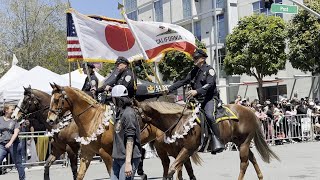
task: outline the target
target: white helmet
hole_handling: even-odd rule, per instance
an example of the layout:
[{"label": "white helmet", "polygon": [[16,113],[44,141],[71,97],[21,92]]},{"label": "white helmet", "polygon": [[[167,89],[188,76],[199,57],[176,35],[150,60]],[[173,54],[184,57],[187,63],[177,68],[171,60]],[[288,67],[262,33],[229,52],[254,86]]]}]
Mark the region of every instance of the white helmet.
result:
[{"label": "white helmet", "polygon": [[117,85],[112,88],[111,96],[114,97],[119,97],[128,96],[128,91],[126,87],[122,85]]}]

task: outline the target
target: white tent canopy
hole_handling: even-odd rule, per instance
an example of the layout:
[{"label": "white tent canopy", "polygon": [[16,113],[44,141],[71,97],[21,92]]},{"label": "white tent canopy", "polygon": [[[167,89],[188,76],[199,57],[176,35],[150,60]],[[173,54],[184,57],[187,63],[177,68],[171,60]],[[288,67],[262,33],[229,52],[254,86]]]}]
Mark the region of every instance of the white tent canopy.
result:
[{"label": "white tent canopy", "polygon": [[[85,79],[87,76],[88,75],[84,74],[82,69],[81,68],[82,73],[81,73],[78,68],[78,70],[72,71],[71,74],[71,79],[74,83],[75,82],[79,83],[83,85],[85,81]],[[95,74],[97,77],[99,81],[99,84],[102,83],[102,82],[105,78],[97,72],[95,72]],[[67,73],[62,75],[61,76],[67,79],[69,79],[69,73]]]},{"label": "white tent canopy", "polygon": [[14,65],[1,77],[0,82],[0,90],[4,88],[5,86],[5,85],[9,84],[16,78],[20,76],[26,72],[28,71],[24,69],[15,65]]},{"label": "white tent canopy", "polygon": [[[7,84],[4,88],[0,90],[0,94],[2,92],[0,95],[0,102],[6,101],[5,102],[16,100],[19,100],[23,94],[24,90],[23,87],[28,87],[30,84],[33,89],[37,89],[41,90],[50,94],[52,90],[52,89],[49,83],[53,83],[53,82],[59,85],[65,86],[69,86],[69,81],[58,74],[39,66],[37,66],[32,69],[31,70],[24,73]],[[72,86],[77,88],[81,88],[82,86],[83,85],[76,82],[72,82]]]}]

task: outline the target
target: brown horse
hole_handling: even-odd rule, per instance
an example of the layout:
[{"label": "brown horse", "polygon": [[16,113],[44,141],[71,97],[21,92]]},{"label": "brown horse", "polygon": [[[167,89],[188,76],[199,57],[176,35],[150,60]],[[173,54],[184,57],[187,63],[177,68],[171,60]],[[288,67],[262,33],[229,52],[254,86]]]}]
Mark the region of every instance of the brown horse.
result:
[{"label": "brown horse", "polygon": [[[192,126],[190,124],[190,120],[192,120],[192,111],[190,110],[183,111],[183,107],[176,104],[165,102],[142,102],[137,104],[148,118],[144,118],[147,122],[152,124],[164,132],[171,128],[169,136],[176,133],[179,134],[187,133],[183,138],[177,139],[175,143],[179,143],[183,146],[174,162],[170,167],[168,176],[172,177],[177,169],[181,169],[182,165],[190,156],[196,152],[200,144],[201,132],[200,126],[191,122]],[[220,135],[221,138],[224,143],[233,142],[239,147],[240,155],[240,172],[238,178],[239,180],[243,179],[247,168],[249,164],[248,159],[253,165],[259,179],[263,179],[263,175],[249,146],[252,139],[253,139],[256,147],[264,162],[269,163],[271,158],[279,159],[275,153],[271,150],[265,141],[259,125],[258,120],[254,113],[248,108],[238,105],[227,105],[237,116],[239,121],[227,120],[219,123]],[[192,128],[186,133],[186,126],[186,125]]]},{"label": "brown horse", "polygon": [[[168,178],[168,173],[170,162],[168,155],[173,157],[176,158],[183,147],[179,144],[173,143],[175,144],[168,144],[164,142],[164,132],[160,130],[153,125],[151,124],[146,124],[147,127],[143,129],[143,130],[140,135],[141,137],[141,144],[145,144],[153,140],[155,140],[153,144],[162,163],[163,167],[163,179],[166,180],[171,178],[169,176]],[[184,163],[184,165],[186,169],[189,176],[190,180],[196,180],[190,159],[188,158]],[[200,165],[202,160],[201,160],[200,156],[196,153],[191,156],[191,157],[193,161],[196,165]],[[182,173],[182,168],[181,168],[177,170],[177,179],[179,180],[183,180]],[[140,122],[141,123],[144,127],[144,122]]]},{"label": "brown horse", "polygon": [[[76,179],[77,173],[77,164],[78,152],[80,148],[79,143],[76,142],[74,138],[78,131],[78,129],[75,123],[71,122],[68,126],[63,129],[57,134],[54,135],[51,143],[52,147],[50,155],[45,163],[44,180],[50,180],[49,173],[49,169],[53,162],[63,154],[67,152],[71,163],[71,167],[73,174],[73,178]],[[18,119],[23,118],[27,119],[31,118],[35,120],[40,121],[44,124],[49,131],[53,128],[46,121],[47,114],[49,109],[50,102],[51,96],[48,94],[39,90],[33,89],[29,86],[28,88],[24,88],[24,95],[15,111],[14,118]]]},{"label": "brown horse", "polygon": [[[83,137],[89,137],[98,127],[102,120],[102,116],[106,109],[101,105],[100,105],[88,95],[77,89],[68,87],[63,87],[55,84],[51,86],[53,89],[50,107],[50,111],[48,113],[48,117],[47,121],[53,123],[57,123],[57,121],[61,115],[70,110],[79,128],[79,135]],[[95,153],[102,155],[109,172],[112,164],[112,158],[109,162],[106,158],[109,158],[112,150],[113,136],[113,126],[110,122],[109,127],[105,127],[105,131],[100,135],[98,135],[96,141],[92,141],[90,144],[81,146],[80,164],[80,168],[78,172],[78,179],[83,179],[83,178],[92,158]],[[170,161],[167,155],[177,156],[179,151],[169,150],[167,149],[179,149],[178,145],[171,144],[164,147],[161,146],[161,141],[156,142],[156,147],[163,163],[164,171],[164,175],[165,179],[168,171]],[[160,132],[154,126],[148,126],[142,133],[141,137],[143,144],[155,139]],[[195,179],[190,160],[185,163],[190,179]],[[195,154],[192,158],[196,163],[200,162],[199,156]],[[178,178],[182,180],[182,174],[179,173],[181,177]],[[142,123],[139,124],[143,127]]]},{"label": "brown horse", "polygon": [[97,103],[97,102],[88,95],[81,91],[77,89],[69,87],[61,87],[55,84],[51,85],[53,89],[51,98],[50,109],[47,118],[47,122],[51,124],[56,124],[57,122],[65,112],[70,111],[72,114],[75,122],[79,128],[79,136],[84,138],[88,144],[82,143],[80,147],[81,151],[80,156],[80,166],[78,171],[78,175],[77,180],[82,180],[83,179],[92,159],[95,154],[99,154],[103,160],[106,166],[109,175],[111,175],[112,161],[111,155],[112,151],[113,141],[113,131],[114,127],[112,123],[109,123],[109,125],[103,127],[103,133],[96,135],[96,138],[92,141],[87,138],[92,136],[93,134],[97,134],[96,132],[102,124],[105,119],[105,115],[106,110],[111,111],[110,106],[106,107]]}]

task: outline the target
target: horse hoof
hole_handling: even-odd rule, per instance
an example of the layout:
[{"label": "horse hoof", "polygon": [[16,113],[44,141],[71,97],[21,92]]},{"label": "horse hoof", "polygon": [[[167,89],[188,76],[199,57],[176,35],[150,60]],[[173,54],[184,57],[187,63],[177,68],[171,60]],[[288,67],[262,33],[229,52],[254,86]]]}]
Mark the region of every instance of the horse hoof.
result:
[{"label": "horse hoof", "polygon": [[141,178],[141,180],[147,180],[147,176],[148,175],[144,174],[140,176]]},{"label": "horse hoof", "polygon": [[196,177],[192,177],[192,178],[189,179],[191,180],[196,180]]}]

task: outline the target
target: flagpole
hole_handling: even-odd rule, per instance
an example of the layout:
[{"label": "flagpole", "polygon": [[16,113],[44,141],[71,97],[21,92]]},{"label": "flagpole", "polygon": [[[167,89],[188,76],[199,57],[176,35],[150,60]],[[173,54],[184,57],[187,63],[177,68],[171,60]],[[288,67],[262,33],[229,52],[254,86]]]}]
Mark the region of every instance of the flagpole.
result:
[{"label": "flagpole", "polygon": [[[135,39],[142,54],[144,59],[146,60],[150,59],[149,58],[146,53],[142,45],[140,40],[137,35],[127,16],[125,12],[124,6],[122,4],[118,3],[118,9],[121,10],[121,14],[125,20]],[[161,90],[164,90],[163,86],[159,78],[153,69],[152,70],[154,73],[155,77],[158,82],[160,86]]]},{"label": "flagpole", "polygon": [[[69,85],[71,88],[72,85],[71,80],[72,82],[71,77],[72,79],[71,74],[71,63],[69,60],[68,64],[69,62],[69,70],[68,68],[69,72]],[[71,4],[69,0],[67,2],[68,9],[71,8]],[[67,58],[67,60],[68,60],[68,59]]]}]

